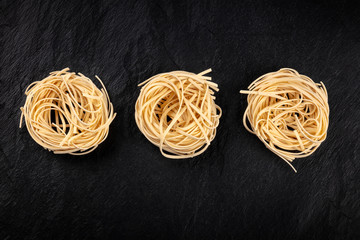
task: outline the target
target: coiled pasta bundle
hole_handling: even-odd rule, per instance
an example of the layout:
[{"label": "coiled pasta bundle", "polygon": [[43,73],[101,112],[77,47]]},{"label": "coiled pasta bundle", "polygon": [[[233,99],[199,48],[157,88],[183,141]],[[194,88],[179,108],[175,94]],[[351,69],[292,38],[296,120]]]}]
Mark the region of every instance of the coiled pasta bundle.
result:
[{"label": "coiled pasta bundle", "polygon": [[40,145],[49,150],[57,154],[64,154],[81,155],[86,154],[92,151],[102,142],[106,139],[109,131],[109,126],[117,114],[113,110],[113,106],[109,98],[107,91],[100,79],[96,76],[103,88],[99,90],[90,79],[86,77],[81,73],[77,74],[70,72],[68,68],[50,73],[50,75],[41,81],[36,81],[29,85],[25,92],[27,96],[25,104],[21,109],[22,113],[20,124],[20,128],[24,117],[29,134]]},{"label": "coiled pasta bundle", "polygon": [[[269,149],[283,159],[296,171],[291,162],[296,158],[302,158],[311,155],[320,145],[326,138],[329,121],[329,113],[328,96],[324,83],[314,83],[309,77],[299,74],[296,70],[288,68],[283,68],[276,72],[272,72],[264,75],[255,80],[248,88],[250,90],[244,90],[239,92],[248,95],[247,99],[248,105],[243,118],[243,122],[246,129],[257,136],[266,146]],[[246,122],[250,122],[250,127]]]},{"label": "coiled pasta bundle", "polygon": [[175,159],[187,158],[196,156],[204,152],[215,137],[217,128],[221,114],[221,108],[215,104],[215,100],[214,91],[218,91],[218,87],[216,83],[210,81],[210,77],[204,75],[212,71],[209,69],[201,73],[197,74],[181,71],[176,71],[159,74],[150,78],[139,85],[143,85],[135,107],[135,118],[137,125],[146,138],[155,145],[159,147],[161,152],[165,157]]}]

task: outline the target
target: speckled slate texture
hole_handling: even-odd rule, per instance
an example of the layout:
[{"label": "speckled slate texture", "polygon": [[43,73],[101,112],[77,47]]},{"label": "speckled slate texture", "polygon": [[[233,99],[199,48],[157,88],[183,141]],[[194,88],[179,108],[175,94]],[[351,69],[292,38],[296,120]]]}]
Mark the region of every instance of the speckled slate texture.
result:
[{"label": "speckled slate texture", "polygon": [[[360,163],[359,159],[360,75],[360,20],[357,6],[342,0],[334,4],[327,1],[308,2],[304,1],[260,2],[242,1],[24,1],[0,0],[0,239],[283,239],[360,239]],[[50,71],[69,67],[94,79],[95,74],[100,76],[107,88],[118,115],[111,126],[109,137],[95,152],[83,157],[55,155],[43,149],[32,140],[25,128],[19,130],[20,107],[25,101],[24,91],[27,85],[46,76]],[[246,106],[246,97],[239,94],[239,89],[244,89],[258,76],[283,67],[291,67],[319,82],[323,81],[328,88],[331,112],[328,138],[313,156],[295,161],[297,175],[283,161],[266,149],[258,139],[244,129],[241,119]],[[216,102],[224,110],[217,136],[210,147],[202,156],[186,160],[170,160],[163,158],[158,149],[147,141],[138,130],[134,120],[134,106],[139,90],[137,84],[157,73],[180,69],[195,72],[200,72],[210,67],[214,70],[211,75],[219,85]]]}]

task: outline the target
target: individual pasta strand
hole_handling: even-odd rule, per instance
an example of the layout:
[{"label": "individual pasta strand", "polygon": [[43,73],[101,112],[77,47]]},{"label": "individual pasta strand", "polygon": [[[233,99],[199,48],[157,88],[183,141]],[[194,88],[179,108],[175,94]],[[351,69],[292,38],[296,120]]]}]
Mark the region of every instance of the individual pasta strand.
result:
[{"label": "individual pasta strand", "polygon": [[199,155],[205,151],[215,137],[221,114],[221,108],[215,104],[215,100],[214,91],[218,91],[218,85],[210,80],[212,79],[204,74],[211,72],[211,68],[198,74],[182,71],[176,71],[158,74],[139,84],[142,88],[135,107],[135,118],[138,128],[150,142],[159,147],[162,154],[167,158],[178,159],[193,157]]},{"label": "individual pasta strand", "polygon": [[34,82],[28,86],[25,92],[27,96],[25,104],[21,109],[22,113],[20,121],[20,128],[24,117],[28,132],[35,141],[46,149],[57,154],[64,154],[81,155],[86,154],[96,149],[98,145],[106,139],[109,131],[109,126],[115,117],[113,107],[105,87],[99,77],[96,76],[103,88],[99,90],[92,81],[81,73],[77,74],[69,72],[69,68],[62,69],[64,70],[51,72],[49,76],[42,80]]},{"label": "individual pasta strand", "polygon": [[[262,76],[257,79],[247,89],[239,92],[248,95],[247,99],[248,105],[244,114],[243,121],[245,128],[250,132],[256,135],[266,146],[269,149],[288,163],[296,173],[296,169],[291,164],[294,159],[307,157],[313,153],[326,138],[329,121],[329,114],[328,95],[325,86],[322,82],[318,83],[313,82],[309,77],[299,74],[296,70],[288,68],[283,68],[278,71],[269,73]],[[250,126],[246,123],[249,122]]]}]

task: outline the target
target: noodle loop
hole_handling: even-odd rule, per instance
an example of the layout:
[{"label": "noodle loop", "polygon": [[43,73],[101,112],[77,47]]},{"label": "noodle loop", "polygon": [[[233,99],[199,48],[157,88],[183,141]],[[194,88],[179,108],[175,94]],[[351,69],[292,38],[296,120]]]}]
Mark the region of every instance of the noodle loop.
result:
[{"label": "noodle loop", "polygon": [[175,71],[167,73],[163,73],[152,77],[138,86],[143,85],[135,107],[135,117],[137,125],[146,138],[155,145],[159,147],[161,152],[165,157],[175,159],[187,158],[196,156],[204,152],[208,147],[215,136],[221,113],[221,109],[215,103],[214,91],[218,91],[217,84],[210,81],[212,79],[204,75],[212,71],[209,69],[201,73],[197,74],[181,71]]},{"label": "noodle loop", "polygon": [[[276,72],[272,72],[264,75],[255,80],[246,91],[244,90],[240,92],[248,95],[247,100],[248,106],[244,114],[243,121],[245,128],[250,132],[256,135],[266,146],[269,149],[283,159],[296,171],[291,162],[296,158],[302,158],[311,155],[320,145],[326,138],[329,121],[329,114],[328,95],[325,87],[323,83],[318,84],[313,82],[309,77],[300,74],[295,70],[287,68],[283,68]],[[246,124],[248,120],[250,127]]]},{"label": "noodle loop", "polygon": [[49,150],[57,154],[64,154],[81,155],[86,154],[94,150],[99,144],[105,140],[108,134],[110,124],[116,115],[113,110],[113,106],[109,99],[108,93],[100,79],[96,76],[103,88],[99,90],[90,79],[79,73],[79,75],[69,71],[69,67],[62,70],[50,73],[50,75],[41,81],[36,81],[29,85],[25,92],[27,96],[25,104],[21,109],[22,113],[20,124],[21,127],[23,116],[29,133],[34,140],[40,145]]}]

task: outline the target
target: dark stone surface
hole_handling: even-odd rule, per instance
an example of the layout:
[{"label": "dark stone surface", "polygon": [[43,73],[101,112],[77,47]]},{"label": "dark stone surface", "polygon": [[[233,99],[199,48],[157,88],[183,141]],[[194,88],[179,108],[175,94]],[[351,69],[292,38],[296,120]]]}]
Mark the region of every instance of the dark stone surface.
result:
[{"label": "dark stone surface", "polygon": [[[262,2],[242,1],[230,3],[225,1],[122,1],[24,1],[0,0],[0,134],[0,239],[241,239],[261,238],[266,239],[360,239],[360,177],[359,173],[360,61],[360,20],[357,6],[344,1],[334,4],[327,1],[306,2],[302,1]],[[69,67],[94,79],[95,74],[99,75],[107,87],[112,101],[118,115],[111,126],[109,137],[95,152],[83,157],[56,155],[44,150],[33,141],[25,128],[19,130],[20,107],[25,101],[24,89],[32,82],[43,79],[50,71]],[[258,76],[283,67],[291,67],[319,82],[323,81],[328,88],[331,113],[328,138],[312,157],[296,160],[297,175],[283,161],[266,149],[259,140],[244,129],[241,119],[246,106],[246,97],[239,94],[239,89],[244,89]],[[178,161],[163,158],[158,149],[147,141],[137,129],[134,119],[134,105],[139,92],[137,84],[157,73],[181,69],[197,73],[209,68],[213,68],[212,76],[220,88],[216,101],[224,112],[216,138],[208,150],[198,158]]]}]

